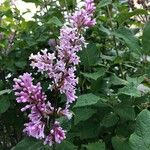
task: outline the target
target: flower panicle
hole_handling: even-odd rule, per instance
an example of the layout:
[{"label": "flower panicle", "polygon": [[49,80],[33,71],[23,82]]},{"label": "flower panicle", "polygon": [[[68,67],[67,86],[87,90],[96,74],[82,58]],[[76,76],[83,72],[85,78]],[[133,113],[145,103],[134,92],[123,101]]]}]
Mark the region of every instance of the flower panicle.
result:
[{"label": "flower panicle", "polygon": [[[77,98],[76,93],[76,86],[78,83],[78,79],[75,74],[76,70],[76,65],[79,65],[80,59],[77,54],[77,52],[82,50],[83,47],[86,47],[87,43],[86,43],[82,33],[88,28],[94,26],[96,22],[93,14],[95,9],[94,0],[85,0],[83,8],[74,12],[71,16],[68,16],[68,23],[63,26],[60,30],[60,34],[58,43],[59,43],[56,47],[55,52],[51,53],[46,49],[39,52],[36,55],[32,54],[29,58],[31,61],[31,67],[42,74],[46,74],[46,76],[52,82],[49,86],[48,91],[50,88],[51,95],[55,95],[51,99],[47,99],[47,95],[43,92],[42,87],[40,83],[35,84],[33,83],[34,79],[30,73],[25,73],[17,78],[19,79],[14,79],[14,83],[13,89],[15,92],[17,102],[27,104],[20,110],[22,111],[31,110],[28,116],[29,122],[24,124],[25,128],[23,132],[32,137],[43,140],[45,144],[52,145],[55,143],[61,143],[66,137],[66,131],[62,128],[60,124],[56,119],[62,116],[66,117],[67,119],[71,119],[72,115],[71,111],[69,110],[70,104],[74,102]],[[57,100],[57,96],[63,94],[66,96],[66,102],[64,107],[60,107]],[[50,45],[53,41],[49,41]]]}]

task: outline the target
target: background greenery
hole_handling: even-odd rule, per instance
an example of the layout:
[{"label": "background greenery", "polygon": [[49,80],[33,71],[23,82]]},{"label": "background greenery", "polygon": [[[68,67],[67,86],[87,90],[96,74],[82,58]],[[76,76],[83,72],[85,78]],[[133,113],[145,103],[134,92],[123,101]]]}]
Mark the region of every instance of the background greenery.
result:
[{"label": "background greenery", "polygon": [[[88,47],[79,53],[81,60],[80,66],[78,66],[77,76],[79,76],[79,84],[77,88],[78,101],[71,107],[74,114],[73,119],[69,122],[63,118],[60,119],[63,127],[68,131],[66,140],[55,148],[58,150],[138,150],[150,150],[150,114],[149,110],[150,104],[150,36],[149,7],[144,6],[139,9],[133,7],[131,0],[127,2],[116,0],[96,0],[95,2],[97,7],[95,15],[97,22],[96,26],[86,32],[85,36],[89,44]],[[76,5],[76,0],[59,0],[60,5],[57,5],[55,0],[24,0],[22,1],[35,3],[40,9],[34,16],[32,21],[26,21],[22,16],[19,10],[15,7],[10,5],[9,1],[7,0],[0,6],[0,150],[51,150],[50,146],[45,146],[39,141],[26,137],[22,134],[23,125],[26,121],[27,114],[20,111],[21,106],[16,103],[14,93],[12,92],[13,78],[25,72],[31,72],[30,63],[28,59],[31,53],[36,53],[42,49],[47,48],[51,51],[55,50],[53,46],[48,44],[48,39],[57,39],[59,35],[59,29],[63,24],[65,11],[72,12]],[[36,75],[37,81],[41,81],[45,90],[47,89],[49,81],[45,80],[40,74]]]}]

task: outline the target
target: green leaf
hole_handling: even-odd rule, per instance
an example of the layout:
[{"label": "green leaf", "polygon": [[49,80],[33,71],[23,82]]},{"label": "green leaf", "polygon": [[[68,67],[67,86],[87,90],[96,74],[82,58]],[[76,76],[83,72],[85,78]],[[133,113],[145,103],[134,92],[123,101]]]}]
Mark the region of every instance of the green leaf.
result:
[{"label": "green leaf", "polygon": [[104,117],[102,121],[101,122],[101,126],[108,127],[114,126],[117,122],[118,122],[119,118],[116,114],[112,113],[109,114],[105,116]]},{"label": "green leaf", "polygon": [[150,112],[147,110],[143,110],[138,116],[136,120],[136,125],[135,132],[131,135],[129,140],[132,150],[150,150]]},{"label": "green leaf", "polygon": [[91,93],[87,94],[85,94],[78,97],[76,104],[75,103],[74,108],[77,107],[81,107],[88,106],[96,104],[99,100],[100,98],[97,96]]},{"label": "green leaf", "polygon": [[80,121],[84,121],[88,119],[95,113],[96,113],[96,110],[95,110],[91,108],[76,108],[74,111],[75,114],[74,119],[74,123],[75,125],[79,123]]},{"label": "green leaf", "polygon": [[121,137],[115,136],[117,137],[113,137],[112,139],[112,143],[114,150],[131,150],[131,149],[128,139]]},{"label": "green leaf", "polygon": [[52,24],[52,23],[59,27],[60,26],[61,27],[63,25],[61,21],[56,17],[55,16],[51,18],[47,23],[48,24]]},{"label": "green leaf", "polygon": [[105,143],[104,143],[100,141],[101,142],[91,143],[90,143],[86,146],[87,150],[105,150]]},{"label": "green leaf", "polygon": [[59,122],[60,122],[61,126],[64,130],[69,131],[71,128],[71,124],[70,120],[69,120],[65,117],[61,117],[56,120]]},{"label": "green leaf", "polygon": [[105,68],[100,68],[102,69],[98,69],[98,71],[93,73],[83,73],[81,72],[82,75],[87,78],[94,80],[96,80],[104,75],[106,70]]},{"label": "green leaf", "polygon": [[144,80],[144,76],[140,76],[138,77],[132,78],[128,76],[127,75],[127,80],[129,83],[133,83],[136,87],[137,86]]},{"label": "green leaf", "polygon": [[128,81],[127,85],[120,89],[119,88],[118,94],[123,94],[128,95],[132,97],[140,97],[141,96],[141,92],[139,91],[137,87],[138,87],[140,83],[144,80],[144,76],[143,76],[132,78],[128,76],[127,77],[127,81]]},{"label": "green leaf", "polygon": [[136,120],[136,123],[135,132],[130,136],[129,140],[126,138],[121,137],[117,137],[117,136],[112,138],[112,143],[115,150],[141,150],[139,149],[144,150],[149,150],[150,148],[150,112],[147,110],[143,110],[138,116]]},{"label": "green leaf", "polygon": [[106,6],[112,3],[112,0],[101,0],[98,5],[98,8],[101,8]]},{"label": "green leaf", "polygon": [[63,7],[67,7],[67,9],[72,9],[73,5],[74,7],[76,3],[76,0],[59,0],[60,5]]},{"label": "green leaf", "polygon": [[0,91],[0,96],[7,93],[10,93],[12,91],[9,89],[4,90]]},{"label": "green leaf", "polygon": [[132,30],[127,29],[129,28],[122,27],[118,29],[114,34],[116,37],[117,38],[121,40],[122,39],[123,39],[131,51],[132,52],[134,52],[135,57],[141,56],[141,54],[140,50],[141,50],[138,39],[137,39],[131,31]]},{"label": "green leaf", "polygon": [[110,78],[110,83],[114,85],[126,85],[128,82],[127,81],[122,79],[118,77],[114,74],[114,76],[113,74]]},{"label": "green leaf", "polygon": [[100,57],[105,60],[114,61],[116,57],[117,56],[110,56],[101,54],[101,56]]},{"label": "green leaf", "polygon": [[124,87],[120,89],[119,89],[118,93],[119,95],[122,94],[128,95],[132,97],[140,97],[141,95],[141,93],[133,83],[130,83]]},{"label": "green leaf", "polygon": [[65,140],[65,142],[64,140],[61,144],[57,144],[56,149],[57,150],[73,150],[77,149],[76,146],[75,146],[71,143]]},{"label": "green leaf", "polygon": [[20,62],[15,62],[15,65],[19,68],[23,69],[26,65],[26,61],[18,61]]},{"label": "green leaf", "polygon": [[114,107],[114,112],[119,115],[122,119],[129,120],[135,120],[135,115],[136,117],[134,109],[132,106],[125,104],[121,104],[123,103],[119,104],[118,105]]},{"label": "green leaf", "polygon": [[126,20],[127,22],[127,19],[129,19],[134,16],[139,15],[147,15],[148,13],[146,10],[142,9],[136,9],[132,12],[127,12],[129,11],[122,12],[117,15],[115,19],[117,20],[119,24],[123,24]]},{"label": "green leaf", "polygon": [[7,99],[0,99],[0,114],[6,112],[10,106],[10,101]]},{"label": "green leaf", "polygon": [[100,30],[108,35],[111,35],[112,33],[110,30],[105,27],[100,23],[100,25],[99,30]]},{"label": "green leaf", "polygon": [[74,135],[78,136],[82,139],[97,138],[99,134],[100,129],[99,122],[97,122],[95,118],[95,120],[93,120],[93,117],[92,119],[82,122],[79,123],[74,130]]},{"label": "green leaf", "polygon": [[92,43],[94,44],[88,44],[87,48],[86,48],[79,52],[79,55],[81,60],[81,64],[83,64],[87,69],[89,66],[93,66],[95,63],[96,65],[96,63],[99,59],[99,54],[97,49],[96,44]]},{"label": "green leaf", "polygon": [[22,1],[31,3],[40,4],[40,2],[43,2],[40,0],[24,0]]},{"label": "green leaf", "polygon": [[[16,146],[11,149],[12,150],[41,150],[43,147],[44,149],[44,147],[43,143],[38,141],[38,140],[31,138],[24,138],[23,140],[19,142]],[[50,148],[49,150],[51,150]]]},{"label": "green leaf", "polygon": [[145,54],[150,54],[150,22],[148,22],[145,27],[143,33],[142,40],[143,46],[143,50]]}]

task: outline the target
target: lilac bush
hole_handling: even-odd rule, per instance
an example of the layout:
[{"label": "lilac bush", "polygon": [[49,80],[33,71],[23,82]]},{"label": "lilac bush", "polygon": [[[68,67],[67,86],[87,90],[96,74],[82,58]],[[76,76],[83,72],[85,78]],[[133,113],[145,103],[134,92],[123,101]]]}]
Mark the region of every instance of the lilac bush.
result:
[{"label": "lilac bush", "polygon": [[[30,110],[30,114],[28,116],[29,122],[24,124],[25,128],[23,131],[24,133],[37,139],[42,139],[44,142],[44,144],[49,144],[50,146],[54,143],[61,143],[66,137],[66,131],[61,127],[59,122],[56,119],[59,117],[64,116],[69,119],[71,119],[72,115],[71,111],[69,110],[70,104],[74,102],[77,98],[76,93],[76,87],[78,80],[75,74],[76,70],[76,65],[78,65],[80,61],[79,57],[77,56],[77,52],[87,45],[83,36],[83,32],[88,28],[96,24],[95,19],[93,19],[93,13],[95,9],[94,0],[85,0],[84,5],[81,9],[77,8],[75,12],[71,15],[67,17],[66,22],[60,31],[59,43],[60,44],[56,46],[56,50],[52,53],[48,52],[47,49],[43,50],[37,54],[31,54],[30,58],[32,68],[36,70],[47,77],[51,82],[49,86],[49,90],[53,96],[52,100],[47,99],[46,95],[43,91],[40,83],[34,84],[32,74],[28,73],[25,73],[17,78],[19,79],[14,79],[15,84],[13,89],[14,89],[16,97],[16,101],[19,103],[23,103],[27,104],[20,110],[23,111]],[[66,96],[66,103],[64,108],[58,107],[58,95],[60,95],[63,94]]]}]

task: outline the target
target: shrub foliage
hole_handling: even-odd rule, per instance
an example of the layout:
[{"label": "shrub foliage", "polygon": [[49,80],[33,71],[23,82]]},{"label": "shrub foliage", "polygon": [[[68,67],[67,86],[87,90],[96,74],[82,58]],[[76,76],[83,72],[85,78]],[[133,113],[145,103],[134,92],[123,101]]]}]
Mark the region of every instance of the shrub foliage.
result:
[{"label": "shrub foliage", "polygon": [[[132,2],[132,0],[125,1],[113,0],[95,0],[97,8],[95,14],[97,24],[86,31],[85,36],[89,44],[84,50],[78,53],[81,61],[76,73],[79,78],[77,89],[78,100],[70,106],[74,115],[70,122],[62,117],[59,121],[65,130],[67,130],[67,139],[55,147],[56,150],[140,150],[150,150],[150,114],[149,110],[150,104],[149,100],[150,96],[150,30],[149,14],[150,12],[147,1],[138,1],[140,8],[137,8]],[[31,53],[36,53],[43,49],[47,48],[51,52],[55,51],[55,47],[52,43],[48,43],[49,39],[58,39],[60,29],[65,21],[64,14],[73,12],[77,4],[77,0],[61,0],[57,1],[41,0],[22,0],[25,2],[33,2],[38,8],[32,19],[28,21],[23,18],[23,16],[15,5],[10,4],[10,0],[6,0],[0,6],[0,149],[5,150],[29,150],[33,149],[38,150],[50,150],[54,147],[44,146],[42,142],[28,137],[22,133],[23,125],[27,119],[27,114],[20,111],[21,105],[17,104],[12,89],[13,84],[13,79],[26,72],[33,72],[36,82],[41,81],[44,90],[48,93],[47,89],[50,82],[44,78],[41,74],[35,74],[30,66],[29,57]]]}]

